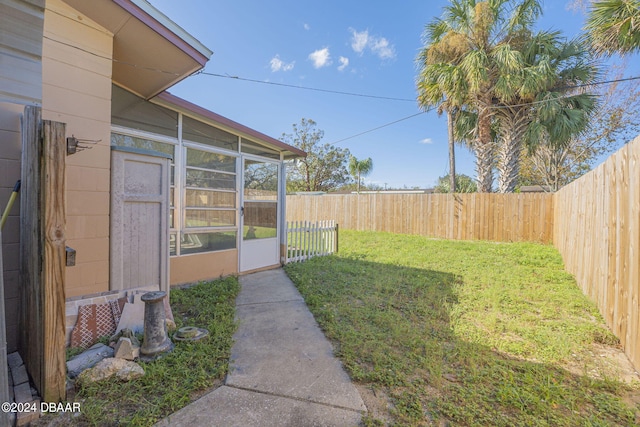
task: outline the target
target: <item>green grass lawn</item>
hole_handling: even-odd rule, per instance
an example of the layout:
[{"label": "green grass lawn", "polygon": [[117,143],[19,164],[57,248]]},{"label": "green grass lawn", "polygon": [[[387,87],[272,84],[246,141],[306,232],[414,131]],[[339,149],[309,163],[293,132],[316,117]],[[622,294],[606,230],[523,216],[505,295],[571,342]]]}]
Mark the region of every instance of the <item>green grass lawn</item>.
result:
[{"label": "green grass lawn", "polygon": [[37,425],[48,425],[49,421],[58,425],[97,426],[125,425],[130,426],[149,426],[188,404],[204,392],[221,383],[227,372],[234,329],[235,299],[239,290],[238,278],[231,277],[210,282],[203,283],[187,288],[170,290],[171,305],[177,327],[194,326],[209,329],[209,336],[198,342],[174,342],[175,349],[160,359],[150,363],[137,362],[145,369],[145,377],[126,383],[114,379],[106,380],[85,386],[78,391],[74,401],[82,403],[80,416],[58,420],[41,419]]},{"label": "green grass lawn", "polygon": [[597,310],[578,289],[572,276],[564,272],[561,257],[553,247],[529,243],[468,242],[427,239],[423,237],[370,232],[341,231],[339,254],[287,265],[286,271],[299,288],[312,312],[330,340],[351,377],[378,407],[365,419],[366,425],[573,426],[637,425],[640,407],[628,400],[630,395],[638,395],[639,386],[624,384],[593,355],[594,348],[617,345],[617,340],[606,328]]}]

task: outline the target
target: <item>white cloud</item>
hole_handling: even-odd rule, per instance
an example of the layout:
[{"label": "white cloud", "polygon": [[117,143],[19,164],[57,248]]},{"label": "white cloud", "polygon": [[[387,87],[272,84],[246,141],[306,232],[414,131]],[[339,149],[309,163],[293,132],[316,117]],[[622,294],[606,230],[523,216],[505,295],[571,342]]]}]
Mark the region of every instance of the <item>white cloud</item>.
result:
[{"label": "white cloud", "polygon": [[340,66],[338,66],[338,69],[339,71],[343,71],[349,64],[349,59],[346,57],[340,56],[339,58]]},{"label": "white cloud", "polygon": [[368,30],[361,32],[357,32],[354,28],[350,28],[351,34],[352,32],[351,46],[354,51],[361,54],[367,45],[369,37]]},{"label": "white cloud", "polygon": [[318,69],[332,64],[328,47],[317,50],[309,54],[308,58],[313,62],[314,68]]},{"label": "white cloud", "polygon": [[380,59],[393,59],[395,56],[395,50],[393,46],[389,44],[388,40],[385,38],[376,38],[372,45],[370,47],[373,52],[377,54]]},{"label": "white cloud", "polygon": [[289,62],[291,63],[286,63],[279,58],[279,55],[275,55],[270,61],[271,72],[286,71],[284,72],[289,71],[293,69],[295,65],[295,61]]},{"label": "white cloud", "polygon": [[395,48],[386,38],[368,34],[370,33],[366,30],[359,32],[353,28],[349,28],[352,35],[351,40],[351,48],[357,53],[361,55],[367,49],[376,55],[381,59],[393,59],[396,55]]},{"label": "white cloud", "polygon": [[433,142],[434,141],[430,138],[425,138],[420,141],[421,144],[432,144]]},{"label": "white cloud", "polygon": [[310,25],[306,23],[304,23],[303,26],[304,29],[308,31],[309,29],[310,31]]}]

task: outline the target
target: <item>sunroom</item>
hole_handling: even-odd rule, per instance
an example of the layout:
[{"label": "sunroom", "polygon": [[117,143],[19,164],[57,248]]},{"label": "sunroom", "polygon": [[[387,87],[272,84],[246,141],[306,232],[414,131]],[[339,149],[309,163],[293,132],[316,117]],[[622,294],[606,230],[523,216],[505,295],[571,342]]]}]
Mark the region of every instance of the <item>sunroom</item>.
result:
[{"label": "sunroom", "polygon": [[302,151],[165,92],[148,101],[114,84],[112,91],[111,144],[112,148],[111,209],[111,289],[137,288],[149,284],[149,277],[160,277],[160,287],[270,268],[280,264],[283,235],[285,188],[285,160],[306,155]]}]

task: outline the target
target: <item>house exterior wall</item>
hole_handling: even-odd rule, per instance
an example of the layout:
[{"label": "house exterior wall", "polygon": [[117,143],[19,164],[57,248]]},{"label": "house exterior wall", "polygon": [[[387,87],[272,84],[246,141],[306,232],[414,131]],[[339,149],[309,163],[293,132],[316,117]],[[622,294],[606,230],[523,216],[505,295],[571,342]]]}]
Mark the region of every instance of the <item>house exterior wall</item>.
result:
[{"label": "house exterior wall", "polygon": [[[18,342],[19,300],[19,269],[20,207],[19,196],[15,202],[2,232],[2,246],[6,326],[7,340],[7,348],[9,352],[16,351]],[[24,109],[24,105],[9,103],[0,103],[0,216],[4,211],[16,181],[20,179],[21,173],[21,145],[20,116]]]},{"label": "house exterior wall", "polygon": [[238,250],[230,250],[208,253],[187,255],[178,257],[171,257],[170,262],[170,281],[171,285],[195,282],[202,280],[211,279],[238,273]]},{"label": "house exterior wall", "polygon": [[[21,146],[20,117],[26,105],[39,105],[42,97],[41,72],[41,62],[44,7],[44,0],[3,0],[0,4],[0,197],[0,215],[3,213],[16,182],[21,176]],[[7,350],[12,352],[17,350],[19,313],[19,227],[20,197],[15,202],[2,232],[2,237],[3,275],[4,285]]]},{"label": "house exterior wall", "polygon": [[109,232],[111,87],[113,41],[113,35],[97,24],[59,0],[47,0],[45,14],[42,66],[43,70],[42,99],[43,119],[66,123],[67,137],[74,136],[81,140],[81,145],[92,147],[66,157],[67,246],[76,249],[76,266],[66,267],[66,298],[109,291]]},{"label": "house exterior wall", "polygon": [[20,104],[39,104],[41,100],[41,61],[44,7],[45,0],[3,0],[0,4],[0,62],[0,100]]}]

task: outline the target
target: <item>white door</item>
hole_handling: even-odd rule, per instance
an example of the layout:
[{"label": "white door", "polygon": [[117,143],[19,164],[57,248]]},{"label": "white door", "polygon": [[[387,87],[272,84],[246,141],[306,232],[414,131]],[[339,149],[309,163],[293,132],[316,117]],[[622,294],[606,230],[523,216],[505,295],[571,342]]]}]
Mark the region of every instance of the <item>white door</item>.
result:
[{"label": "white door", "polygon": [[111,172],[111,200],[110,275],[111,289],[118,290],[146,287],[155,287],[168,292],[168,274],[169,252],[168,247],[169,181],[170,159],[160,153],[154,155],[133,149],[129,150],[121,147],[112,147]]},{"label": "white door", "polygon": [[280,250],[279,239],[280,235],[279,176],[279,163],[248,156],[242,156],[242,169],[243,173],[242,186],[243,190],[241,195],[240,228],[242,235],[240,241],[240,271],[244,272],[271,266],[278,265],[280,261]]}]

